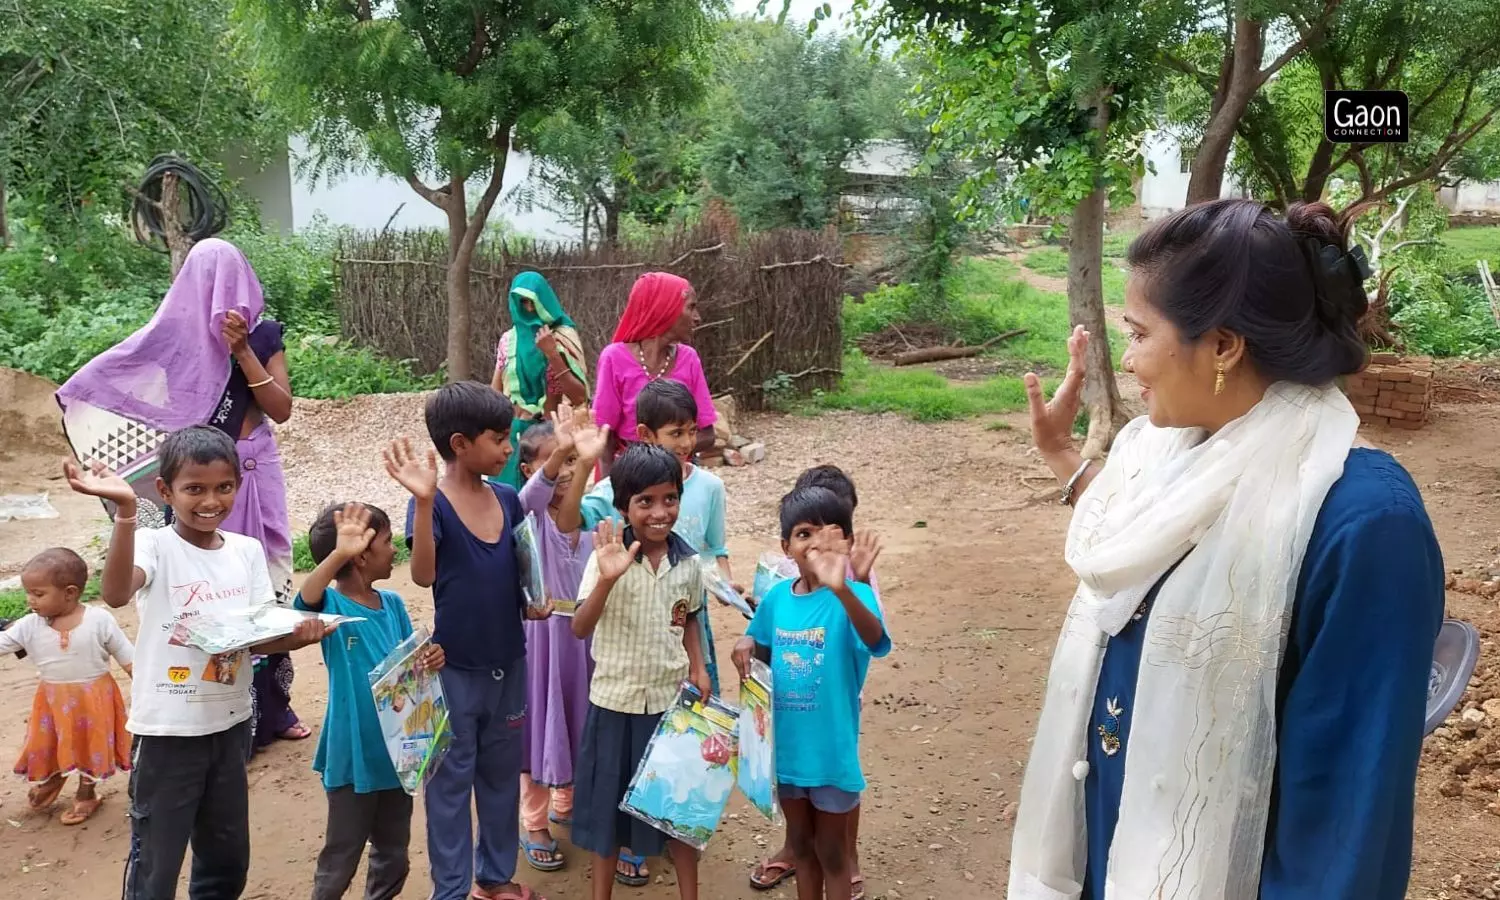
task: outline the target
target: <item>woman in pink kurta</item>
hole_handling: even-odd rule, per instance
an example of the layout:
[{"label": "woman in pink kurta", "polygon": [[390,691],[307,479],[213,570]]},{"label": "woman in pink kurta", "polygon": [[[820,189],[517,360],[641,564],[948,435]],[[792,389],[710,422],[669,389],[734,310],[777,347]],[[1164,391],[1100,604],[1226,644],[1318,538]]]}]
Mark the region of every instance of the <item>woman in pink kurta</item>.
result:
[{"label": "woman in pink kurta", "polygon": [[597,425],[610,427],[610,444],[600,462],[600,477],[607,476],[612,461],[628,443],[640,440],[635,414],[635,398],[643,387],[653,380],[667,378],[684,383],[693,394],[698,406],[699,451],[713,448],[713,426],[717,417],[699,356],[687,342],[701,321],[692,285],[681,277],[661,272],[644,273],[633,285],[627,306],[612,342],[600,353],[593,409]]}]

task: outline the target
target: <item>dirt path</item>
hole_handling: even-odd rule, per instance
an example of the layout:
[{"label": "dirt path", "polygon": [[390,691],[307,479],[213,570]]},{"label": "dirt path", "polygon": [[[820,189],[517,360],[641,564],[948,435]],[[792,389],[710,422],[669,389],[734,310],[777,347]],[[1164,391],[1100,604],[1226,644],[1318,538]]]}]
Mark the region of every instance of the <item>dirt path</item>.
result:
[{"label": "dirt path", "polygon": [[[816,419],[754,417],[742,429],[769,443],[770,458],[754,469],[727,470],[733,551],[741,569],[773,543],[775,501],[804,466],[834,460],[850,470],[861,490],[860,522],[886,534],[887,550],[880,567],[896,650],[871,670],[864,725],[864,762],[870,781],[861,847],[872,897],[917,899],[1002,897],[1014,803],[1054,638],[1073,584],[1060,559],[1067,511],[1033,499],[1034,488],[1021,480],[1044,472],[1028,449],[1023,418],[1011,416],[1012,430],[990,431],[977,422],[923,427],[899,418],[832,415]],[[1429,429],[1412,434],[1372,433],[1371,439],[1401,455],[1425,492],[1450,568],[1478,571],[1500,554],[1500,468],[1489,452],[1500,440],[1500,405],[1446,408]],[[24,812],[24,787],[8,779],[0,787],[0,871],[13,887],[6,895],[40,898],[116,895],[128,838],[123,783],[108,784],[102,814],[78,829]],[[419,435],[415,398],[364,398],[354,404],[298,404],[294,427],[284,432],[294,516],[304,522],[326,499],[353,497],[395,506],[398,498],[372,464],[386,422]],[[1500,861],[1500,818],[1484,808],[1496,795],[1476,788],[1443,797],[1456,754],[1485,740],[1483,727],[1469,744],[1460,734],[1430,744],[1420,785],[1413,898],[1482,896]],[[311,764],[314,744],[277,744],[251,764],[253,861],[247,897],[281,900],[306,894],[322,837],[325,807]],[[779,835],[740,801],[703,857],[704,898],[749,900],[746,870],[779,842]],[[26,663],[0,662],[0,749],[10,754],[21,742],[35,674]],[[321,722],[327,680],[315,648],[297,654],[296,708],[310,724]],[[587,877],[577,858],[563,874],[522,876],[553,898],[585,897]],[[14,563],[55,538],[0,524],[0,563]],[[1449,613],[1500,630],[1493,600],[1452,592]],[[429,887],[419,811],[408,896],[423,896]],[[55,535],[88,534],[101,520],[85,504],[55,522]],[[392,586],[407,596],[416,620],[430,620],[430,597],[399,574]],[[661,900],[676,896],[669,871],[657,885],[616,895]],[[0,462],[0,482],[41,483],[14,459]],[[742,625],[715,611],[722,656]],[[120,619],[133,635],[135,616],[124,610]],[[768,895],[783,900],[795,895],[785,888]]]}]

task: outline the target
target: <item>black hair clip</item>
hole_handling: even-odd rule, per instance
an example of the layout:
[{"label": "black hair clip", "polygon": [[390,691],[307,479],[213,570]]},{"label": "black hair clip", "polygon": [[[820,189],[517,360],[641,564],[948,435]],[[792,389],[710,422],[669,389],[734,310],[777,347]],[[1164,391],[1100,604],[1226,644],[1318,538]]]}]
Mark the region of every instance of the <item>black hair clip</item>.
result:
[{"label": "black hair clip", "polygon": [[1345,274],[1354,276],[1361,283],[1370,278],[1372,271],[1367,258],[1362,248],[1354,245],[1347,253],[1341,253],[1337,246],[1323,243],[1317,250],[1316,254],[1320,267],[1325,278],[1335,278]]}]

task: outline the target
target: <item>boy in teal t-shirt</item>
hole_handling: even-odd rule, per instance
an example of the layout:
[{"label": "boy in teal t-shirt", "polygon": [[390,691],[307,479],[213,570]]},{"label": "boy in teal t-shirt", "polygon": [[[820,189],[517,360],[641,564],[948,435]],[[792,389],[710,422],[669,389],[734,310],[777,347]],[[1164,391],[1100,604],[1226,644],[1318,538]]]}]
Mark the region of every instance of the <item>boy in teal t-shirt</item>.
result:
[{"label": "boy in teal t-shirt", "polygon": [[[395,555],[389,516],[374,506],[350,504],[326,508],[309,531],[309,546],[318,565],[304,582],[294,604],[298,609],[364,618],[359,622],[345,622],[321,642],[329,683],[327,710],[313,766],[322,776],[329,806],[325,842],[316,866],[313,900],[341,899],[352,880],[368,843],[370,850],[366,896],[372,900],[398,897],[410,870],[408,851],[413,800],[402,788],[387,749],[367,675],[414,630],[402,599],[396,593],[376,589],[373,584],[390,577]],[[430,644],[420,664],[435,671],[444,664],[442,649]]]},{"label": "boy in teal t-shirt", "polygon": [[855,830],[865,781],[859,756],[860,698],[870,658],[886,656],[892,645],[871,588],[849,579],[852,505],[824,486],[796,488],[780,501],[782,548],[797,564],[800,577],[775,585],[760,604],[745,636],[736,645],[733,658],[743,680],[753,657],[768,663],[771,669],[778,797],[787,823],[788,844],[792,847],[799,892],[809,896],[850,897],[852,892]]}]

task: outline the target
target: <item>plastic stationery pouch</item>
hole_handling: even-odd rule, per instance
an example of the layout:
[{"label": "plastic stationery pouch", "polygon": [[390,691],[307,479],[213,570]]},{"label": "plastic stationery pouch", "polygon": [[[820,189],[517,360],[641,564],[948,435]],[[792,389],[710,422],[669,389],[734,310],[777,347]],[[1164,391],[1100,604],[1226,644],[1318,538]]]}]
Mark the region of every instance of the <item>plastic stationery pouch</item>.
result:
[{"label": "plastic stationery pouch", "polygon": [[547,602],[541,550],[540,529],[534,512],[528,512],[525,517],[514,529],[515,545],[522,591],[527,605],[539,609],[545,607]]},{"label": "plastic stationery pouch", "polygon": [[737,783],[741,791],[756,809],[776,823],[781,821],[777,790],[773,717],[773,687],[770,667],[758,660],[752,660],[749,678],[741,683],[738,728],[738,762]]},{"label": "plastic stationery pouch", "polygon": [[385,744],[403,790],[414,796],[434,773],[451,745],[452,735],[448,712],[440,678],[436,672],[418,666],[419,654],[430,645],[430,636],[425,629],[419,629],[394,648],[369,674],[369,681]]},{"label": "plastic stationery pouch", "polygon": [[714,697],[705,702],[695,688],[685,683],[671,706],[665,712],[620,805],[620,809],[697,850],[703,850],[718,827],[736,780],[737,758],[735,736],[738,711]]},{"label": "plastic stationery pouch", "polygon": [[303,612],[268,604],[206,613],[176,621],[168,637],[169,644],[188,647],[213,655],[230,653],[290,635],[300,623],[310,618],[317,618],[325,624],[364,621],[365,618]]},{"label": "plastic stationery pouch", "polygon": [[768,551],[761,554],[758,560],[752,588],[752,594],[757,607],[763,602],[765,597],[773,587],[783,581],[797,577],[799,573],[794,561],[783,554]]},{"label": "plastic stationery pouch", "polygon": [[698,557],[702,576],[702,581],[706,594],[737,610],[747,619],[753,618],[754,609],[722,574],[718,567],[716,559],[706,554]]}]

